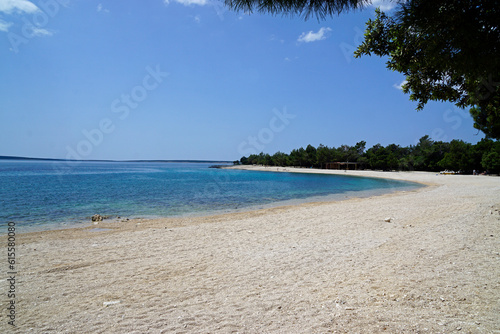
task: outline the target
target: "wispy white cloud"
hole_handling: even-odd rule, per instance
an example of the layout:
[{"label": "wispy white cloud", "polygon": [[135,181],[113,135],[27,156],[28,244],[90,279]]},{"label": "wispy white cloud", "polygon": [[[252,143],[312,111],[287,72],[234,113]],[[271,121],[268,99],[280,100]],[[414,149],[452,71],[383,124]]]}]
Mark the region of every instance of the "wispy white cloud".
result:
[{"label": "wispy white cloud", "polygon": [[[215,11],[220,20],[224,20],[224,14],[227,10],[227,9],[221,1],[217,0],[162,0],[166,7],[167,6],[172,2],[173,2],[186,6],[190,6],[194,5],[201,6],[211,6]],[[196,18],[195,16],[195,22],[200,23]]]},{"label": "wispy white cloud", "polygon": [[31,32],[32,32],[33,35],[39,37],[48,36],[52,36],[53,34],[52,32],[46,29],[40,28],[33,28]]},{"label": "wispy white cloud", "polygon": [[12,24],[11,22],[7,22],[0,19],[0,31],[7,32],[9,28]]},{"label": "wispy white cloud", "polygon": [[0,0],[0,12],[7,13],[5,14],[10,14],[14,12],[27,13],[33,13],[39,11],[39,9],[36,5],[29,1],[25,0]]},{"label": "wispy white cloud", "polygon": [[109,13],[110,11],[108,9],[104,8],[102,4],[100,2],[97,6],[97,12],[104,13]]},{"label": "wispy white cloud", "polygon": [[[4,15],[23,14],[30,14],[39,12],[40,10],[36,5],[31,2],[27,0],[0,0],[0,13]],[[8,32],[10,27],[14,24],[12,22],[8,22],[0,18],[0,31],[4,32]]]},{"label": "wispy white cloud", "polygon": [[196,15],[195,17],[194,15],[194,20],[196,23],[200,23],[201,22],[201,18],[200,15]]},{"label": "wispy white cloud", "polygon": [[394,84],[393,87],[397,89],[402,90],[403,88],[403,84],[404,86],[407,82],[407,80],[403,80],[402,82],[398,84]]},{"label": "wispy white cloud", "polygon": [[[209,1],[207,0],[173,0],[173,1],[181,4],[186,6],[193,5],[201,5],[201,6],[209,4]],[[164,4],[168,5],[170,2],[170,0],[164,0]]]},{"label": "wispy white cloud", "polygon": [[174,0],[177,2],[184,5],[200,5],[202,6],[208,4],[208,1],[206,0]]},{"label": "wispy white cloud", "polygon": [[302,33],[299,37],[297,41],[300,42],[306,42],[306,43],[323,40],[327,38],[326,34],[330,31],[331,31],[331,28],[327,27],[321,27],[318,32],[315,32],[311,31]]},{"label": "wispy white cloud", "polygon": [[393,0],[372,0],[371,6],[376,7],[381,7],[379,8],[383,11],[387,11],[391,10],[396,7],[397,3],[397,1]]}]

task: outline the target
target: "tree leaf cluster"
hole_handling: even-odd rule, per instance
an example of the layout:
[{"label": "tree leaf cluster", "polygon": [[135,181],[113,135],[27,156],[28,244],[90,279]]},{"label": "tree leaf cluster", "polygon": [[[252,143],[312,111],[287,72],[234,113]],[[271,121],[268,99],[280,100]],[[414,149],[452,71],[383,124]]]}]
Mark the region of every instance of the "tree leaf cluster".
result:
[{"label": "tree leaf cluster", "polygon": [[[356,58],[365,55],[375,55],[388,58],[387,68],[406,75],[406,82],[402,87],[404,92],[410,94],[410,99],[418,103],[417,110],[421,110],[429,101],[446,101],[455,103],[459,108],[468,108],[474,120],[474,127],[492,138],[500,140],[500,3],[491,0],[394,0],[398,7],[390,16],[377,8],[375,19],[367,22],[364,40],[355,53]],[[225,0],[226,6],[233,10],[242,10],[250,14],[255,10],[272,14],[301,15],[307,19],[315,15],[318,20],[352,10],[363,8],[373,2],[369,0]]]},{"label": "tree leaf cluster", "polygon": [[417,110],[421,110],[430,101],[446,101],[454,103],[461,108],[469,108],[475,122],[474,127],[482,131],[489,137],[500,139],[500,5],[495,1],[446,0],[442,1],[420,0],[412,0],[400,3],[396,14],[389,16],[377,8],[376,18],[366,23],[365,39],[355,52],[356,57],[367,55],[388,56],[387,68],[405,75],[407,80],[402,87],[404,93],[410,93],[410,100],[418,101]]},{"label": "tree leaf cluster", "polygon": [[332,16],[344,12],[355,9],[359,9],[365,6],[368,2],[365,0],[283,0],[223,0],[226,6],[233,10],[249,13],[256,11],[263,13],[290,15],[295,15],[302,16],[307,19],[315,15],[318,19],[324,19],[328,16]]}]

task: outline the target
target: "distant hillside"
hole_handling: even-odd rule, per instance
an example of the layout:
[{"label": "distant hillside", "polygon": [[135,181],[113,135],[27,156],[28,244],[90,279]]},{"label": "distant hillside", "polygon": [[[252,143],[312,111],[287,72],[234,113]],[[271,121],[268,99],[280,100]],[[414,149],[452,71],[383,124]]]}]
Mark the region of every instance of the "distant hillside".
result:
[{"label": "distant hillside", "polygon": [[12,156],[0,156],[0,160],[19,160],[42,161],[75,161],[98,162],[148,162],[171,163],[232,163],[232,161],[210,160],[71,160],[63,159],[41,158],[24,157]]},{"label": "distant hillside", "polygon": [[229,163],[233,164],[233,161],[229,161],[211,160],[124,160],[119,162],[154,162],[173,163]]},{"label": "distant hillside", "polygon": [[60,159],[42,158],[33,158],[27,157],[9,156],[0,156],[0,160],[32,160],[51,161],[65,161],[64,159]]}]

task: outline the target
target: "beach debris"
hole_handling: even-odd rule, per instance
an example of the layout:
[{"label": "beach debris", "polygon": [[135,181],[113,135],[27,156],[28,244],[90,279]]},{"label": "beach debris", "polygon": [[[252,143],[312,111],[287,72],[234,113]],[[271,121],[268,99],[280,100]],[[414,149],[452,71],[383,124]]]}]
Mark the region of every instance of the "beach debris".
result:
[{"label": "beach debris", "polygon": [[92,222],[96,222],[103,221],[104,217],[98,214],[94,214],[91,218]]},{"label": "beach debris", "polygon": [[388,217],[383,220],[386,222],[390,222],[394,219],[392,217]]},{"label": "beach debris", "polygon": [[107,306],[105,307],[112,305],[118,304],[122,302],[119,300],[114,300],[116,301],[111,301],[103,302],[103,306]]}]

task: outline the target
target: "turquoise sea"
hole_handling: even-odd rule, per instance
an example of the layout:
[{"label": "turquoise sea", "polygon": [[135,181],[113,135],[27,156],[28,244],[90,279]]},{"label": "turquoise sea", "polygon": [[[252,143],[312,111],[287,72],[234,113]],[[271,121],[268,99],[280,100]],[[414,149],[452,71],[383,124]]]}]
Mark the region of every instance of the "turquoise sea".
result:
[{"label": "turquoise sea", "polygon": [[284,173],[218,169],[210,168],[208,163],[121,162],[104,162],[28,161],[6,160],[0,162],[0,220],[4,222],[15,221],[19,233],[35,230],[42,230],[89,225],[91,215],[96,213],[113,217],[119,216],[128,218],[202,215],[311,201],[342,199],[348,197],[365,196],[401,190],[415,189],[419,184],[381,179],[313,174]]}]

